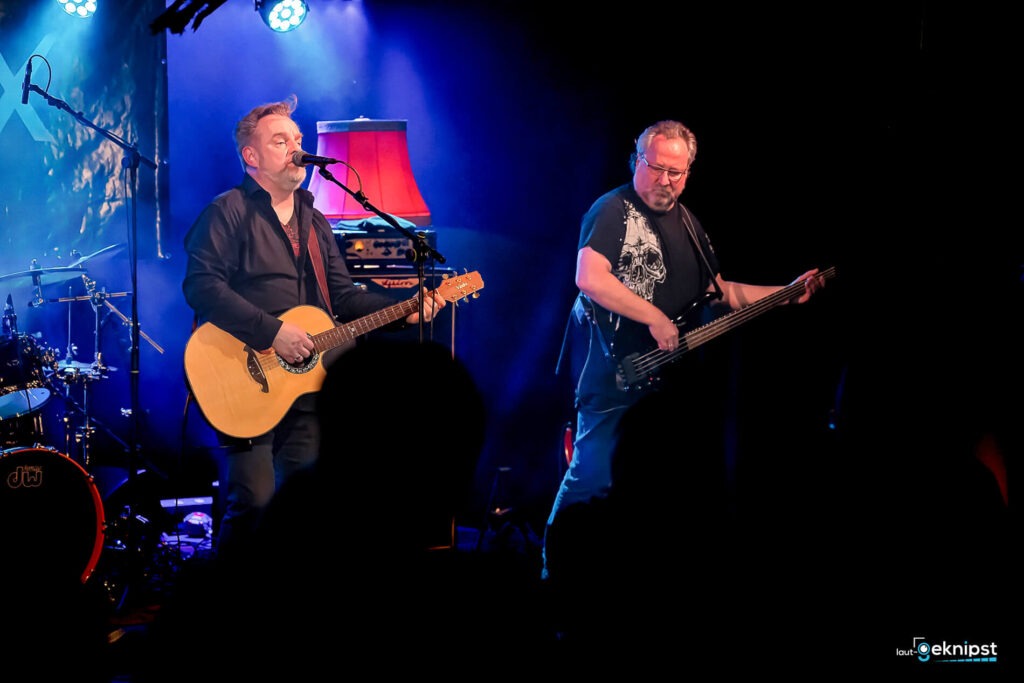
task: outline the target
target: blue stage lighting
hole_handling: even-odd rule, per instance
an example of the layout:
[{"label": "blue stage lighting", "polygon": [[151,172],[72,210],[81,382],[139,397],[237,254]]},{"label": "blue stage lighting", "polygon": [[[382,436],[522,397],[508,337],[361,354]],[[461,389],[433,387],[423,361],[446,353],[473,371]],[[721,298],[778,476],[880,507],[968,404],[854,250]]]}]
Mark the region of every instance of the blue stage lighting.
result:
[{"label": "blue stage lighting", "polygon": [[57,0],[67,14],[84,18],[90,17],[95,13],[98,3],[94,0]]},{"label": "blue stage lighting", "polygon": [[286,32],[294,30],[304,22],[308,13],[308,6],[305,0],[255,0],[255,6],[265,24],[276,32]]}]

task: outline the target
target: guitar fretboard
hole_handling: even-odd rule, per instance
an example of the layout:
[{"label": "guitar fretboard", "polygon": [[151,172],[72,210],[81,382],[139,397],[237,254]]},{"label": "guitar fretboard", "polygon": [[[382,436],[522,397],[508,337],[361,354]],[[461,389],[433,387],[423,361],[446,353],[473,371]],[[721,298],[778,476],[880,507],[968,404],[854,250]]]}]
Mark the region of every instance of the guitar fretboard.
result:
[{"label": "guitar fretboard", "polygon": [[316,348],[321,351],[326,351],[337,347],[354,339],[407,316],[419,310],[419,297],[414,297],[407,300],[355,320],[340,324],[333,328],[312,336]]},{"label": "guitar fretboard", "polygon": [[[791,284],[749,305],[734,311],[680,336],[678,348],[672,351],[654,349],[642,354],[633,354],[625,358],[621,365],[620,381],[624,389],[639,388],[650,384],[661,367],[676,360],[687,352],[783,303],[798,294],[806,286],[802,280]],[[833,266],[818,274],[826,281],[836,276],[836,267]]]}]

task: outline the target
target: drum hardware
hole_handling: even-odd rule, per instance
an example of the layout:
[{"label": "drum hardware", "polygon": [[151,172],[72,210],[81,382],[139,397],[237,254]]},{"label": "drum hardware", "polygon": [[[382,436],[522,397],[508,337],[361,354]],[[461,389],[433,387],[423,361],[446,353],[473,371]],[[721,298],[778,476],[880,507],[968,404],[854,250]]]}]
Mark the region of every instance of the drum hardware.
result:
[{"label": "drum hardware", "polygon": [[[140,474],[167,480],[168,476],[115,434],[113,430],[93,415],[91,408],[91,394],[94,382],[108,378],[118,368],[105,364],[101,336],[102,325],[101,314],[105,306],[123,321],[128,319],[110,303],[109,299],[129,295],[125,292],[109,293],[96,287],[96,281],[85,275],[80,276],[88,294],[84,296],[66,296],[53,301],[68,304],[68,342],[65,358],[54,363],[52,379],[63,384],[63,395],[67,408],[63,416],[65,446],[68,453],[75,453],[90,472],[114,471],[122,473],[119,484],[132,496]],[[151,510],[140,500],[120,497],[120,493],[109,498],[107,504],[108,540],[106,544],[106,561],[101,566],[102,583],[111,603],[119,609],[131,586],[152,570],[145,563],[155,550],[151,523],[160,511],[157,504]],[[93,332],[93,362],[76,361],[73,357],[77,350],[71,342],[72,334],[70,309],[75,302],[90,301],[95,317]],[[119,445],[125,455],[127,467],[107,467],[94,462],[93,451],[98,428]],[[131,411],[122,409],[121,416],[131,418]],[[162,353],[163,349],[147,337],[151,344]],[[115,246],[102,250],[96,254],[112,250]],[[78,389],[79,401],[72,389]]]},{"label": "drum hardware", "polygon": [[99,379],[104,379],[108,377],[107,371],[118,371],[116,367],[105,365],[101,358],[91,364],[72,360],[62,360],[56,362],[54,369],[64,384]]},{"label": "drum hardware", "polygon": [[3,337],[17,336],[17,316],[14,309],[11,295],[8,294],[4,308],[2,328]]},{"label": "drum hardware", "polygon": [[[0,343],[0,432],[15,425],[23,428],[3,441],[0,471],[0,517],[17,523],[25,517],[8,507],[8,491],[3,489],[3,480],[31,482],[33,472],[64,471],[63,479],[82,479],[86,488],[95,489],[94,477],[103,480],[103,470],[119,470],[120,489],[108,499],[89,494],[98,518],[76,511],[74,520],[95,519],[96,535],[78,578],[84,583],[94,572],[113,606],[120,608],[130,587],[142,586],[157,566],[159,533],[154,534],[153,521],[160,519],[159,497],[143,500],[137,488],[154,476],[165,482],[169,478],[144,457],[137,457],[137,444],[130,445],[94,416],[90,405],[93,382],[107,378],[119,369],[106,364],[100,348],[101,311],[106,308],[137,333],[139,327],[113,305],[112,299],[132,295],[128,292],[107,292],[85,273],[85,263],[126,246],[113,244],[85,257],[79,257],[69,266],[43,269],[35,259],[28,270],[0,276],[0,282],[31,285],[34,289],[30,308],[49,303],[68,303],[68,344],[62,351],[45,346],[38,335],[19,334],[12,296],[8,295],[3,317],[3,336]],[[89,301],[95,313],[93,362],[80,362],[75,357],[78,350],[72,341],[72,302]],[[63,453],[42,444],[42,424],[39,409],[54,396],[64,397]],[[110,467],[95,463],[96,434],[101,430],[124,450],[130,468]],[[67,298],[44,299],[42,286],[78,279],[85,285],[87,296],[74,296],[70,285]],[[27,574],[45,568],[65,569],[68,562],[40,561],[43,567],[35,566],[36,559],[28,558]],[[35,543],[45,547],[54,543],[44,531],[28,529]],[[139,334],[161,354],[164,350],[148,335]],[[50,558],[33,546],[29,555]],[[138,337],[133,338],[134,368]],[[120,413],[135,420],[132,409]],[[68,546],[70,541],[58,539],[57,545]]]},{"label": "drum hardware", "polygon": [[[80,277],[87,291],[87,295],[73,296],[69,290],[69,296],[46,300],[42,303],[68,303],[68,342],[64,359],[53,363],[52,379],[59,380],[64,388],[63,395],[68,406],[82,418],[82,423],[76,426],[66,412],[63,420],[65,435],[64,444],[67,452],[79,454],[80,461],[87,466],[92,465],[91,446],[97,425],[127,451],[131,450],[129,445],[115,435],[113,431],[98,421],[90,414],[89,397],[92,382],[107,378],[109,373],[118,369],[105,364],[101,350],[101,311],[104,306],[127,324],[131,322],[108,299],[129,296],[128,292],[107,292],[103,289],[97,289],[96,281],[81,273]],[[95,320],[93,333],[94,347],[93,361],[89,363],[75,360],[73,356],[78,350],[72,343],[71,312],[71,303],[87,301],[92,305]],[[123,245],[113,245],[76,261],[76,266],[98,255],[121,247]],[[80,404],[71,394],[72,386],[82,386]],[[147,335],[140,333],[158,352],[163,353],[163,349]]]},{"label": "drum hardware", "polygon": [[[101,352],[95,352],[96,361],[87,363],[71,360],[53,361],[47,374],[46,382],[53,394],[62,396],[66,407],[62,419],[64,430],[64,449],[69,455],[74,454],[81,463],[87,467],[92,465],[92,449],[93,437],[98,426],[127,452],[128,444],[118,437],[115,432],[92,415],[90,411],[90,391],[92,383],[109,377],[108,373],[118,370],[114,367],[105,365]],[[77,400],[72,394],[72,387],[81,387],[81,400]],[[76,424],[74,415],[80,416],[81,421]]]},{"label": "drum hardware", "polygon": [[[111,298],[129,296],[129,292],[108,293],[104,290],[97,291],[95,281],[83,274],[81,278],[86,287],[88,294],[81,296],[71,296],[45,300],[44,303],[68,303],[82,301],[89,301],[97,312],[96,316],[97,320],[96,329],[97,345],[98,347],[99,323],[99,317],[98,308],[100,304],[104,305],[113,313],[118,316],[125,325],[131,327],[131,320],[115,307],[108,299]],[[164,349],[146,334],[140,330],[139,335],[154,347],[159,353],[163,353]],[[70,351],[68,358],[70,361]]]}]

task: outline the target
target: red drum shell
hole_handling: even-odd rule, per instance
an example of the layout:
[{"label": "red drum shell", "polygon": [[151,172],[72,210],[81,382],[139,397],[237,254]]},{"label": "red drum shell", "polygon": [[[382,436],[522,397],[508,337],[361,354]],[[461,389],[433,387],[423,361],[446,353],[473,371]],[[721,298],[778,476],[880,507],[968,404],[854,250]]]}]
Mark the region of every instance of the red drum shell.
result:
[{"label": "red drum shell", "polygon": [[0,451],[0,524],[3,528],[4,555],[3,571],[16,577],[37,580],[61,580],[70,576],[84,584],[93,573],[103,548],[105,523],[102,499],[93,479],[81,465],[66,455],[48,447],[20,447]]}]

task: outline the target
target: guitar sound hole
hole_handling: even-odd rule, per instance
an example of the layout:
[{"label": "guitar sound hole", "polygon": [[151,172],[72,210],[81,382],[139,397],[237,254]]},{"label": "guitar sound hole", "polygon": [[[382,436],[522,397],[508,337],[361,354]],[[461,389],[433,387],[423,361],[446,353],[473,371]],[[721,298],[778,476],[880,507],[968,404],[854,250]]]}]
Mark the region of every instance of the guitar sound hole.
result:
[{"label": "guitar sound hole", "polygon": [[319,352],[315,352],[300,363],[293,363],[286,360],[279,355],[277,357],[279,365],[287,371],[293,374],[305,374],[317,366],[320,358]]}]

